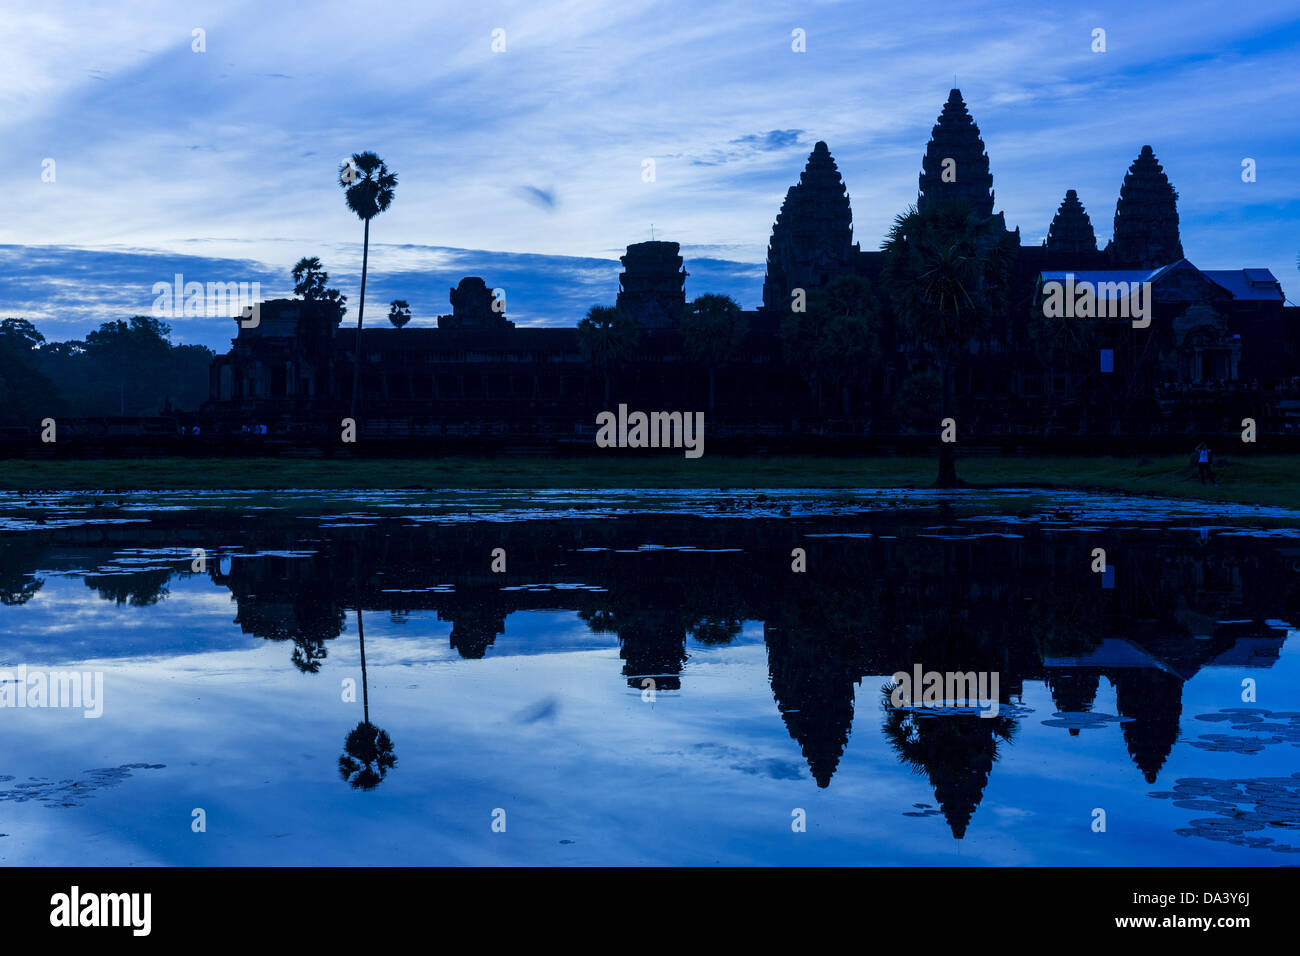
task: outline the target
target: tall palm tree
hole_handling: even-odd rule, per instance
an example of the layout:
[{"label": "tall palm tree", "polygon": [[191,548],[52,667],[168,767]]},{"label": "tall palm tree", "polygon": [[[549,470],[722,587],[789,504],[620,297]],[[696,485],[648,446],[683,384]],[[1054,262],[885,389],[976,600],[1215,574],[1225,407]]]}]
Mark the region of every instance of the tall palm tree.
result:
[{"label": "tall palm tree", "polygon": [[718,366],[736,359],[748,329],[748,324],[739,305],[728,295],[706,294],[695,298],[682,316],[681,329],[685,349],[690,360],[707,366],[709,379],[709,412],[714,410],[716,371]]},{"label": "tall palm tree", "polygon": [[383,160],[373,152],[367,151],[354,155],[339,167],[339,184],[345,191],[346,204],[364,223],[363,266],[358,317],[350,418],[356,419],[360,383],[361,349],[361,335],[364,312],[364,300],[368,266],[368,248],[370,220],[388,208],[393,200],[397,179],[396,174],[389,171]]},{"label": "tall palm tree", "polygon": [[[934,359],[941,383],[941,418],[952,418],[954,402],[953,378],[962,348],[985,330],[995,309],[1002,307],[1010,261],[1009,240],[998,219],[973,217],[968,203],[960,202],[919,210],[914,206],[897,217],[883,245],[885,282],[895,309],[913,340]],[[954,487],[957,483],[951,443],[941,442],[937,487]]]},{"label": "tall palm tree", "polygon": [[613,307],[595,306],[590,309],[577,328],[580,349],[591,364],[604,373],[604,402],[607,409],[610,403],[610,378],[612,370],[631,356],[635,350],[638,338],[638,330],[634,320],[623,310]]}]

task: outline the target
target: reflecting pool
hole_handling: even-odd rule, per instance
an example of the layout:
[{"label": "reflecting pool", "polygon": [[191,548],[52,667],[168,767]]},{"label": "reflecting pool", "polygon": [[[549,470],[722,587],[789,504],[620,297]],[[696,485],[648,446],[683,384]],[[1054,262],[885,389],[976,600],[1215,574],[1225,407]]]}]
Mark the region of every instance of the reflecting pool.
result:
[{"label": "reflecting pool", "polygon": [[[0,862],[9,865],[556,864],[1283,865],[1300,861],[1300,512],[1081,494],[763,491],[758,492],[556,491],[0,495]],[[916,670],[997,675],[995,708],[897,706],[891,676]]]}]

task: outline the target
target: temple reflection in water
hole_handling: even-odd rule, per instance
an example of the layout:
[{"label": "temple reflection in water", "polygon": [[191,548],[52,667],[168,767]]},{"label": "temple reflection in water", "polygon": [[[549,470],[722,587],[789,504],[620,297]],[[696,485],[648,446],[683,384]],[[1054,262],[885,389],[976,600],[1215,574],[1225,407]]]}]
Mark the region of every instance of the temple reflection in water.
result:
[{"label": "temple reflection in water", "polygon": [[[1155,783],[1181,732],[1183,683],[1206,667],[1272,665],[1300,606],[1294,554],[1277,540],[1172,527],[1078,535],[1048,522],[997,535],[925,509],[903,520],[891,515],[853,519],[851,532],[836,532],[834,519],[819,519],[815,535],[791,519],[725,519],[672,515],[618,519],[420,524],[398,519],[320,527],[306,540],[291,516],[244,517],[222,533],[227,545],[210,553],[204,574],[232,596],[235,622],[243,633],[287,645],[286,662],[305,674],[319,673],[335,640],[355,640],[359,613],[397,618],[428,611],[451,626],[438,634],[467,663],[489,656],[516,612],[572,611],[591,631],[617,640],[623,665],[610,679],[637,689],[650,677],[657,690],[690,694],[692,647],[731,642],[747,622],[760,622],[774,704],[818,787],[830,787],[858,719],[876,725],[901,763],[927,778],[954,837],[965,834],[1003,749],[1013,744],[1024,713],[1017,705],[1026,681],[1042,681],[1060,713],[1050,722],[1064,738],[1117,718],[1130,758],[1144,782]],[[195,575],[188,559],[155,557],[180,539],[163,512],[149,526],[63,529],[13,540],[0,557],[0,602],[16,606],[39,594],[43,574],[94,567],[83,582],[106,601],[140,607],[164,601],[173,578]],[[992,720],[972,714],[924,714],[888,706],[887,676],[920,663],[928,670],[998,672],[1001,710]],[[368,700],[365,720],[348,740],[371,759],[340,758],[354,787],[373,788],[394,763],[386,733],[370,723]],[[1099,541],[1118,556],[1110,582],[1090,570],[1090,551]],[[1104,684],[1112,686],[1118,715],[1091,714]],[[793,573],[789,555],[796,546],[808,550],[808,572]],[[494,547],[507,550],[508,571],[493,574],[489,557]]]}]

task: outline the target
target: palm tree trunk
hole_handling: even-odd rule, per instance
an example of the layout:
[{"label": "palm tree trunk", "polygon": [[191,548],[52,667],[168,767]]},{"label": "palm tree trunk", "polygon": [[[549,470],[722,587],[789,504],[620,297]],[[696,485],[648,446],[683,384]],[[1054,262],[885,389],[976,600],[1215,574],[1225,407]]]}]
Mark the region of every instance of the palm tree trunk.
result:
[{"label": "palm tree trunk", "polygon": [[715,368],[710,364],[709,373],[709,408],[710,416],[712,416],[715,406]]},{"label": "palm tree trunk", "polygon": [[[956,487],[958,483],[955,471],[952,443],[940,441],[939,469],[935,487],[942,488]],[[954,401],[952,378],[948,362],[943,362],[940,368],[942,388],[942,418],[946,420],[953,417],[952,412]]]},{"label": "palm tree trunk", "polygon": [[369,725],[368,706],[368,687],[364,648],[364,639],[363,616],[358,593],[357,617],[360,651],[360,659],[363,682],[363,710],[365,723]]},{"label": "palm tree trunk", "polygon": [[360,369],[362,360],[361,343],[361,335],[364,311],[364,304],[368,262],[368,245],[369,219],[366,219],[364,228],[363,267],[358,314],[357,330],[354,363],[354,372],[350,416],[355,424],[357,411],[360,376]]},{"label": "palm tree trunk", "polygon": [[606,367],[604,375],[604,409],[609,411],[610,401],[610,372],[608,367]]}]

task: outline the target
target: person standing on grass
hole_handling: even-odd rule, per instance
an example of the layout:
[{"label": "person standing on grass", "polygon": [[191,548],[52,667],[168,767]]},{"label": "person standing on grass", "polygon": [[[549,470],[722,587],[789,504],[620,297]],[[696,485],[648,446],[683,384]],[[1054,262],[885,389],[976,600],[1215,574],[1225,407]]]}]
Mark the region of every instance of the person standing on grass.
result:
[{"label": "person standing on grass", "polygon": [[1211,483],[1217,486],[1217,482],[1212,471],[1212,454],[1206,443],[1202,442],[1195,450],[1195,457],[1201,484],[1204,485],[1208,479]]}]

